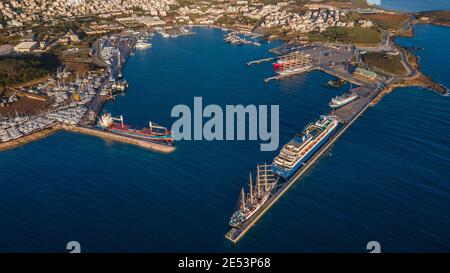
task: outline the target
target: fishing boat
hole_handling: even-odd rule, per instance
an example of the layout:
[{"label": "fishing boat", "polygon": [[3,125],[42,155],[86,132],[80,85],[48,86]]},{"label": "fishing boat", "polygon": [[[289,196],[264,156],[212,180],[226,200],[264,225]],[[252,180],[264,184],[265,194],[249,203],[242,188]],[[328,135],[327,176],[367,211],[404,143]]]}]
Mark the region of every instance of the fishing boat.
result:
[{"label": "fishing boat", "polygon": [[101,130],[105,130],[110,132],[116,134],[145,141],[154,142],[166,145],[173,145],[174,139],[171,131],[164,127],[154,123],[149,122],[149,128],[137,129],[132,128],[124,123],[123,115],[118,118],[113,117],[108,113],[104,113],[100,118],[97,125]]},{"label": "fishing boat", "polygon": [[318,149],[323,146],[335,131],[339,123],[337,116],[322,116],[319,120],[306,126],[302,132],[298,134],[282,148],[278,156],[274,159],[273,164],[272,171],[276,174],[286,179],[290,178],[294,173],[306,163],[309,158],[311,158]]},{"label": "fishing boat", "polygon": [[271,165],[263,164],[265,165],[258,165],[257,167],[256,184],[254,185],[252,181],[252,174],[250,174],[249,181],[249,193],[247,194],[245,193],[244,188],[242,188],[237,208],[233,214],[229,222],[230,226],[235,228],[239,228],[259,210],[260,210],[269,199],[272,195],[277,185],[278,178],[274,176],[271,170]]},{"label": "fishing boat", "polygon": [[336,109],[341,107],[357,99],[358,97],[358,95],[354,93],[345,93],[344,95],[338,96],[334,98],[330,101],[329,105],[331,108]]}]

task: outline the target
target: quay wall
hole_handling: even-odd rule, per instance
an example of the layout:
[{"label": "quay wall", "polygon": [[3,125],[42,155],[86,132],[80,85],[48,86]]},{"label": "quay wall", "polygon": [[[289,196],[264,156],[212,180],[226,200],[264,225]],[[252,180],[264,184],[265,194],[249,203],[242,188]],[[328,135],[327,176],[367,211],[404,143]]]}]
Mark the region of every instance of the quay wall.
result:
[{"label": "quay wall", "polygon": [[260,210],[253,215],[242,227],[238,228],[233,228],[224,236],[233,243],[237,243],[251,228],[280,198],[283,194],[289,190],[289,188],[299,180],[305,172],[307,172],[314,164],[325,152],[331,148],[331,147],[347,130],[371,105],[369,103],[360,111],[354,116],[348,124],[344,124],[327,142],[327,143],[316,152],[306,163],[301,169],[297,172],[271,197],[267,201]]},{"label": "quay wall", "polygon": [[61,129],[72,132],[95,136],[105,139],[121,142],[134,145],[155,151],[163,153],[170,153],[177,149],[173,146],[169,146],[156,143],[149,142],[127,137],[122,136],[108,132],[86,127],[78,126],[73,126],[61,125]]},{"label": "quay wall", "polygon": [[8,141],[9,142],[0,143],[0,152],[15,148],[29,143],[35,141],[42,139],[55,133],[61,130],[95,136],[105,139],[134,145],[148,149],[154,151],[164,153],[170,153],[177,149],[173,146],[168,146],[156,143],[148,142],[126,137],[113,134],[109,132],[98,130],[86,127],[66,125],[60,124],[56,124],[56,125],[34,133],[21,137],[17,139]]}]

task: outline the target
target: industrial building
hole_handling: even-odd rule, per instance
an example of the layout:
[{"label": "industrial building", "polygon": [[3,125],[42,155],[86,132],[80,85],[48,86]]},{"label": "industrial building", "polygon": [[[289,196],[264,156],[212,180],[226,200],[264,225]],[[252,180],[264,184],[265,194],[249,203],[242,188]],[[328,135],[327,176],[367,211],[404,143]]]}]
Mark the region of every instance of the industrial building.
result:
[{"label": "industrial building", "polygon": [[38,45],[37,42],[22,42],[20,43],[14,47],[14,51],[19,53],[23,53],[30,52],[36,48],[37,48]]}]

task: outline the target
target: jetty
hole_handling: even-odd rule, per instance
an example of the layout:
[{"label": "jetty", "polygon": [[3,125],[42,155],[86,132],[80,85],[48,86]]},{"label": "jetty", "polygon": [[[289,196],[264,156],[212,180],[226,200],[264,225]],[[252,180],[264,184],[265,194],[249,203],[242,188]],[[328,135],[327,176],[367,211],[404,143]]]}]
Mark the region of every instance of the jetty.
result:
[{"label": "jetty", "polygon": [[154,151],[164,153],[170,153],[175,151],[176,147],[171,145],[160,144],[160,143],[146,141],[128,137],[123,136],[106,131],[90,127],[61,125],[60,128],[67,131],[77,133],[99,137],[108,140],[125,143],[137,146],[148,149]]},{"label": "jetty", "polygon": [[295,76],[297,76],[303,73],[311,71],[315,69],[311,67],[305,67],[305,68],[294,72],[282,74],[276,75],[277,76],[268,77],[264,79],[264,83],[268,83],[273,80],[280,80],[285,78],[289,78]]},{"label": "jetty", "polygon": [[[289,179],[285,180],[280,178],[282,181],[262,207],[257,211],[240,226],[232,228],[225,236],[228,240],[236,244],[281,197],[284,193],[308,171],[320,157],[328,151],[331,147],[347,130],[368,108],[371,104],[388,85],[390,82],[383,79],[367,80],[355,77],[342,65],[348,58],[349,54],[343,51],[343,56],[336,56],[330,53],[317,55],[316,52],[300,53],[295,51],[280,57],[278,75],[264,79],[265,82],[276,80],[293,76],[312,70],[319,70],[359,86],[350,90],[350,92],[357,94],[359,98],[337,109],[332,109],[328,114],[336,117],[339,121],[340,125],[337,130],[319,150],[293,175]],[[341,65],[334,65],[339,61]]]},{"label": "jetty", "polygon": [[171,153],[176,150],[176,146],[167,145],[154,142],[145,141],[137,139],[119,135],[91,127],[82,126],[78,125],[69,125],[60,123],[62,124],[56,124],[48,128],[20,138],[6,142],[0,143],[0,151],[4,151],[12,149],[47,137],[53,134],[62,130],[70,132],[83,134],[93,136],[99,137],[104,139],[133,145],[137,146],[157,152],[164,153]]},{"label": "jetty", "polygon": [[258,46],[262,45],[258,42],[251,40],[243,38],[239,36],[240,32],[232,32],[227,34],[226,33],[224,40],[226,43],[230,43],[236,45],[248,44],[250,45]]},{"label": "jetty", "polygon": [[247,65],[250,66],[255,64],[259,64],[263,62],[269,62],[275,59],[275,57],[269,57],[267,58],[261,59],[247,62]]},{"label": "jetty", "polygon": [[330,115],[335,115],[340,119],[341,127],[330,138],[295,174],[282,184],[280,186],[260,209],[239,228],[233,228],[224,236],[233,243],[237,243],[257,222],[280,198],[285,192],[307,172],[322,155],[328,151],[331,147],[347,130],[367,109],[370,105],[370,101],[376,97],[381,92],[381,88],[378,86],[373,89],[367,88],[358,89],[354,91],[362,94],[363,97],[337,110],[330,113]]}]

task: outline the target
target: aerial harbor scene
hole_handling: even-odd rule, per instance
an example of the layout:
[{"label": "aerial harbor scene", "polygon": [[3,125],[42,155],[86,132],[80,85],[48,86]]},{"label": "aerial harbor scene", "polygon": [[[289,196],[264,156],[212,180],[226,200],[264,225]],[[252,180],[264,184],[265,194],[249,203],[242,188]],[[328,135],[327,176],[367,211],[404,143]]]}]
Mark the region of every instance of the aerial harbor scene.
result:
[{"label": "aerial harbor scene", "polygon": [[74,244],[84,252],[172,252],[265,253],[269,252],[316,253],[368,253],[374,241],[383,252],[450,252],[450,138],[450,48],[450,1],[389,0],[379,1],[351,0],[281,1],[273,0],[54,0],[1,0],[0,9],[0,252],[70,252]]}]

